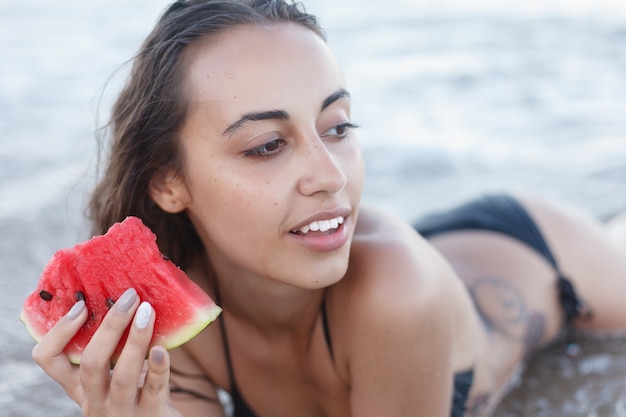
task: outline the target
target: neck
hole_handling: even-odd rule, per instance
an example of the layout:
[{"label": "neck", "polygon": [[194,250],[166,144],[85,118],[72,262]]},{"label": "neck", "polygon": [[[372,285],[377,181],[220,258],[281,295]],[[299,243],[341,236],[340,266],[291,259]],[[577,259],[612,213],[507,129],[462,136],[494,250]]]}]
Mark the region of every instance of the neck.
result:
[{"label": "neck", "polygon": [[319,314],[321,304],[325,293],[325,289],[306,289],[275,281],[270,278],[236,270],[223,263],[215,263],[209,262],[207,257],[205,264],[205,275],[218,304],[224,309],[223,313],[246,325],[251,326],[263,333],[274,335],[278,332],[289,333],[309,333]]}]

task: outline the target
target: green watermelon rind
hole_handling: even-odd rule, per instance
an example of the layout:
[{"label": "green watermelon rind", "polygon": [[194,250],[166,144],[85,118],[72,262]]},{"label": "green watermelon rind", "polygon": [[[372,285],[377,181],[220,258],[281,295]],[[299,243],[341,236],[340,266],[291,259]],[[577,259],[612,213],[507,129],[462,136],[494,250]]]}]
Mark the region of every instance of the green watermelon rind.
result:
[{"label": "green watermelon rind", "polygon": [[217,317],[221,314],[222,308],[215,306],[207,310],[205,315],[199,315],[197,322],[193,325],[187,325],[177,333],[174,333],[168,336],[167,340],[161,340],[157,339],[153,341],[156,344],[164,346],[168,350],[174,349],[182,345],[196,336],[210,324],[217,319]]}]

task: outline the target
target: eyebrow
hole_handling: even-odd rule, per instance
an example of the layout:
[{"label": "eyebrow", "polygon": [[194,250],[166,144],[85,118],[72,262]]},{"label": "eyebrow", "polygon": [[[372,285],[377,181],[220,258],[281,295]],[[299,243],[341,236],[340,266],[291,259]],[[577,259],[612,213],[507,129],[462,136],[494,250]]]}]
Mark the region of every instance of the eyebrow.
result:
[{"label": "eyebrow", "polygon": [[348,91],[342,88],[332,94],[327,98],[323,101],[321,108],[322,111],[338,100],[343,98],[346,97],[350,97],[350,95]]},{"label": "eyebrow", "polygon": [[[247,122],[254,121],[270,120],[274,119],[279,120],[288,120],[289,116],[288,112],[281,110],[271,110],[267,111],[245,113],[236,121],[231,124],[224,130],[223,135],[229,135],[231,134]],[[340,89],[329,96],[324,100],[321,106],[321,112],[338,100],[350,96],[349,92],[344,89]]]},{"label": "eyebrow", "polygon": [[231,124],[224,130],[223,135],[229,135],[231,134],[240,127],[247,122],[252,121],[270,120],[271,119],[285,120],[289,119],[289,115],[286,111],[280,110],[269,110],[271,111],[256,112],[246,113],[241,116],[238,120]]}]

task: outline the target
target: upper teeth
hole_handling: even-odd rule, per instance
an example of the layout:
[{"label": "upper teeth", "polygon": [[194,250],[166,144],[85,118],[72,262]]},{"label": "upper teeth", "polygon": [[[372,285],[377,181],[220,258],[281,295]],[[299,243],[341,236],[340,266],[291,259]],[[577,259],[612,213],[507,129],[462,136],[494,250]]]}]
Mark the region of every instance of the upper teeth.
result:
[{"label": "upper teeth", "polygon": [[314,221],[309,224],[302,227],[295,232],[300,232],[305,234],[311,231],[319,231],[324,232],[329,230],[338,228],[340,224],[344,223],[344,219],[341,215],[337,217],[329,220]]}]

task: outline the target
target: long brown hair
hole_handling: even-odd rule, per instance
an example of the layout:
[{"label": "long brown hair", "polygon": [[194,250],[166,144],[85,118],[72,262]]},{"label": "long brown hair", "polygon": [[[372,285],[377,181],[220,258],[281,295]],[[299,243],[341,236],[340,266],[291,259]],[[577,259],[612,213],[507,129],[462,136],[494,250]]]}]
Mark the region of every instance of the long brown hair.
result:
[{"label": "long brown hair", "polygon": [[102,234],[113,224],[130,215],[137,216],[156,233],[160,250],[184,269],[202,249],[202,244],[186,213],[171,214],[160,209],[152,200],[149,193],[150,182],[155,176],[172,170],[180,175],[184,174],[184,162],[178,138],[185,119],[188,105],[182,87],[186,69],[184,55],[189,46],[206,41],[238,25],[256,24],[263,25],[284,22],[293,22],[307,27],[324,39],[325,35],[314,16],[306,13],[301,4],[280,0],[192,0],[175,2],[166,9],[134,59],[130,75],[114,105],[110,120],[105,130],[110,141],[105,170],[91,197],[88,207],[88,215],[92,223],[92,234]]}]

